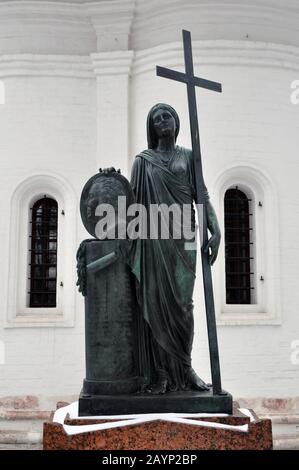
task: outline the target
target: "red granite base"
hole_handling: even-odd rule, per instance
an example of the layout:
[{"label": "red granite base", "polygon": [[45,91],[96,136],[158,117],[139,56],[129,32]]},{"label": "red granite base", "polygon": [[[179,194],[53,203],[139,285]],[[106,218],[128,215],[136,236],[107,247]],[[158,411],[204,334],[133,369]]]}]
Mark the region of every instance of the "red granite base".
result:
[{"label": "red granite base", "polygon": [[[43,450],[271,450],[273,445],[271,420],[267,419],[260,420],[256,417],[256,421],[250,423],[249,418],[239,412],[235,412],[233,415],[220,418],[201,418],[201,420],[218,422],[233,425],[249,424],[249,432],[245,433],[236,431],[202,427],[189,424],[185,424],[162,421],[156,421],[124,427],[92,432],[71,436],[66,434],[61,424],[50,422],[44,422],[43,439]],[[86,420],[74,419],[67,419],[65,423],[71,425],[86,424]],[[88,425],[106,421],[104,420],[88,420]]]}]

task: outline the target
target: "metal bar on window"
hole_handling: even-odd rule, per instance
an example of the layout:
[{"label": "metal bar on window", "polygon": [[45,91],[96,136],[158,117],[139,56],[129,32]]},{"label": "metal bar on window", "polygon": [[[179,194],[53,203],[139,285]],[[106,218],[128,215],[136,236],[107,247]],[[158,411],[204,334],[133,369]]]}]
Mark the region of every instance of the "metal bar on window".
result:
[{"label": "metal bar on window", "polygon": [[[58,211],[57,202],[53,199],[46,196],[34,203],[31,212],[32,220],[30,221],[32,228],[32,233],[30,234],[31,246],[29,250],[31,254],[30,271],[30,275],[28,278],[30,281],[30,290],[28,293],[30,297],[29,306],[37,308],[46,307],[56,307],[56,301],[57,247]],[[55,242],[56,248],[52,248]]]}]

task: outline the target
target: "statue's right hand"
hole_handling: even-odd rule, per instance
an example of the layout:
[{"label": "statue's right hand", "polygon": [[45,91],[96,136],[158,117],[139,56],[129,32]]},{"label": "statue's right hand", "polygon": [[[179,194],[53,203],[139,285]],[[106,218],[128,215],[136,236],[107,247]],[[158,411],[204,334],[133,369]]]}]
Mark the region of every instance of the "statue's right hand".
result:
[{"label": "statue's right hand", "polygon": [[121,239],[119,240],[118,241],[118,248],[117,253],[118,251],[118,256],[125,262],[128,260],[132,244],[132,241],[128,239]]},{"label": "statue's right hand", "polygon": [[121,173],[120,169],[116,170],[114,167],[110,167],[108,168],[99,168],[99,172],[102,173],[106,174],[106,175],[110,173],[116,173],[114,172]]}]

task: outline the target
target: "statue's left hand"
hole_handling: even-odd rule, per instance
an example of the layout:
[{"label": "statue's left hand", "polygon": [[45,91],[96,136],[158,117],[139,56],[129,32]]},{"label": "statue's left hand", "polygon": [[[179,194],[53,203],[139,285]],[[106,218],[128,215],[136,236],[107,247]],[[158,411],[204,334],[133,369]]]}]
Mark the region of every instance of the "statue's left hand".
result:
[{"label": "statue's left hand", "polygon": [[219,231],[219,234],[213,234],[208,241],[204,249],[204,253],[209,253],[209,261],[210,265],[213,265],[216,260],[217,257],[220,244],[221,237]]},{"label": "statue's left hand", "polygon": [[203,251],[209,255],[209,262],[212,266],[216,260],[218,253],[221,238],[221,234],[216,214],[212,205],[210,201],[207,201],[207,207],[206,205],[207,213],[207,222],[208,228],[211,234],[211,236],[206,245]]}]

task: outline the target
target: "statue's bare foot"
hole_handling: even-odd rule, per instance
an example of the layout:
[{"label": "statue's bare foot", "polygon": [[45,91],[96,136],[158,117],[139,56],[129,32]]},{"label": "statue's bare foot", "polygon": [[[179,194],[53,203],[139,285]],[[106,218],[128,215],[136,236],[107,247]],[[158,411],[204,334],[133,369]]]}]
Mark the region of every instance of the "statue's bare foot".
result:
[{"label": "statue's bare foot", "polygon": [[153,385],[151,387],[149,391],[152,394],[156,395],[163,394],[166,392],[167,388],[167,379],[163,379],[161,380],[160,380]]},{"label": "statue's bare foot", "polygon": [[164,369],[160,368],[155,372],[157,373],[156,382],[155,381],[148,390],[149,393],[156,395],[163,394],[166,392],[168,383],[167,377],[167,373]]},{"label": "statue's bare foot", "polygon": [[207,384],[197,375],[193,368],[190,367],[189,371],[188,372],[188,382],[191,389],[194,389],[202,391],[209,390],[209,388]]},{"label": "statue's bare foot", "polygon": [[148,391],[149,385],[148,383],[145,383],[141,384],[141,385],[138,391],[136,392],[142,394],[143,394]]}]

